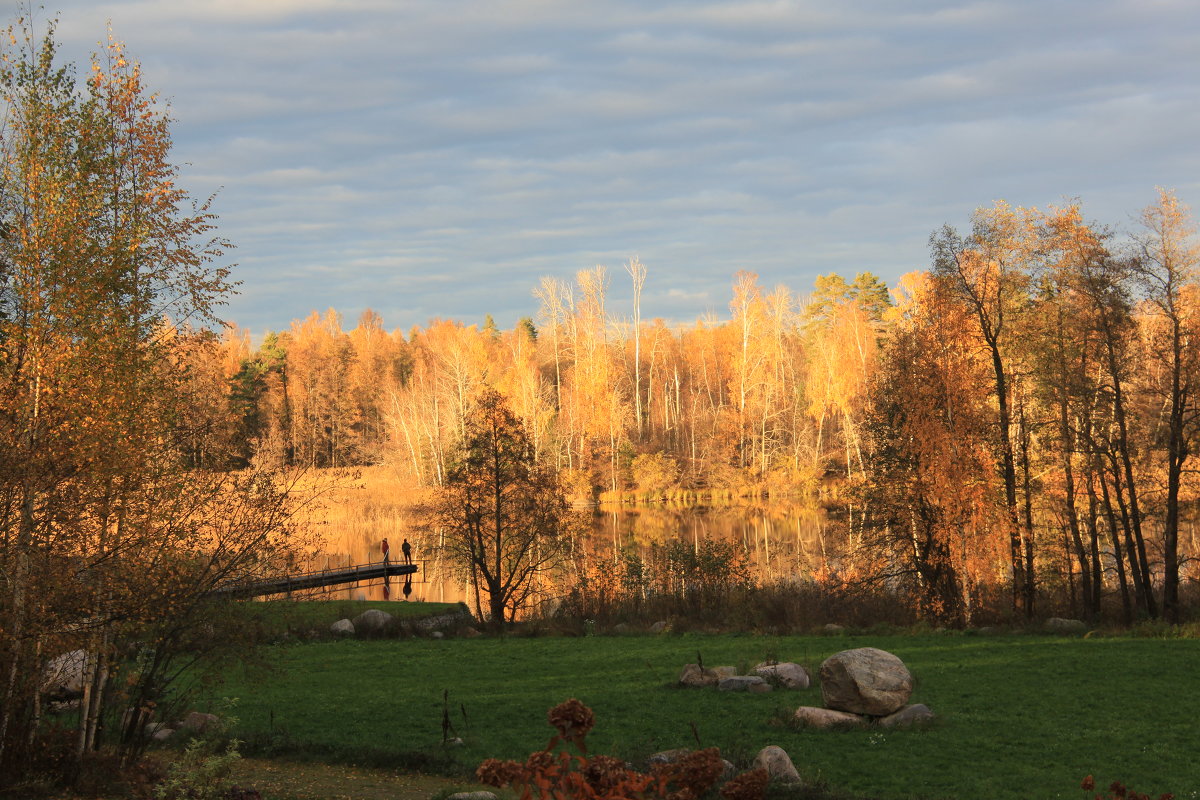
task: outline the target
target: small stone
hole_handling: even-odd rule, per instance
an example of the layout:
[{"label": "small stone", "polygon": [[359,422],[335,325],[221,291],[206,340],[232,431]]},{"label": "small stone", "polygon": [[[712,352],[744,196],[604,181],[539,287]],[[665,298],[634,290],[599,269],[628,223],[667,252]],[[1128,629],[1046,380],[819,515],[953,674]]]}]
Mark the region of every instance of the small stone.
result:
[{"label": "small stone", "polygon": [[335,622],[330,626],[330,630],[334,635],[343,636],[352,636],[355,632],[354,624],[348,619],[342,619]]},{"label": "small stone", "polygon": [[647,759],[647,766],[651,767],[659,765],[663,765],[672,764],[689,754],[691,750],[687,748],[676,748],[671,750],[661,751],[650,755]]},{"label": "small stone", "polygon": [[714,670],[703,668],[696,664],[686,664],[679,679],[679,683],[686,686],[699,687],[714,686],[718,684],[721,679]]},{"label": "small stone", "polygon": [[164,741],[170,738],[175,732],[175,730],[168,727],[161,727],[152,734],[152,738],[156,741]]},{"label": "small stone", "polygon": [[630,626],[626,623],[622,622],[617,624],[613,626],[613,632],[619,634],[623,634],[627,633],[631,630]]},{"label": "small stone", "polygon": [[780,747],[772,745],[761,749],[754,760],[754,767],[765,769],[772,780],[787,783],[798,783],[802,779],[788,754]]},{"label": "small stone", "polygon": [[718,689],[722,691],[748,691],[750,687],[758,685],[769,686],[763,678],[756,676],[731,676],[721,680],[718,685]]},{"label": "small stone", "polygon": [[656,634],[661,634],[669,629],[669,623],[663,619],[652,624],[649,629],[650,632]]},{"label": "small stone", "polygon": [[180,729],[198,732],[203,732],[219,725],[220,719],[217,715],[192,711],[177,725]]},{"label": "small stone", "polygon": [[838,624],[830,623],[823,626],[824,633],[828,635],[840,635],[845,633],[845,627]]},{"label": "small stone", "polygon": [[443,639],[446,635],[441,631],[435,631],[431,634],[431,638],[436,639]]},{"label": "small stone", "polygon": [[908,727],[914,724],[932,720],[935,715],[925,704],[911,704],[892,714],[878,719],[878,724],[883,727]]},{"label": "small stone", "polygon": [[150,737],[154,737],[160,730],[169,729],[167,724],[163,722],[152,722],[146,724],[143,728],[144,735]]},{"label": "small stone", "polygon": [[789,689],[801,690],[809,688],[811,681],[807,670],[802,666],[793,662],[763,662],[756,666],[753,671],[756,675]]},{"label": "small stone", "polygon": [[[647,770],[656,766],[674,764],[693,752],[690,748],[676,748],[653,754],[647,758]],[[726,759],[722,759],[723,769],[722,778],[727,780],[736,774],[736,767]]]},{"label": "small stone", "polygon": [[816,728],[853,727],[862,727],[864,723],[863,719],[857,715],[831,709],[812,707],[799,707],[794,714],[794,720],[801,725]]},{"label": "small stone", "polygon": [[1075,619],[1067,619],[1054,617],[1046,620],[1043,627],[1044,631],[1048,633],[1063,635],[1081,635],[1087,633],[1088,627],[1083,621]]}]

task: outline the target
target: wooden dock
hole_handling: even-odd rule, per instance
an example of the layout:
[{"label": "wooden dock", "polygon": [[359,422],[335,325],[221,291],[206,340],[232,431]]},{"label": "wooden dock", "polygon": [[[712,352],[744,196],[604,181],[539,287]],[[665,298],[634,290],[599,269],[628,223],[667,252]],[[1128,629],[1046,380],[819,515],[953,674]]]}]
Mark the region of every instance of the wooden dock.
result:
[{"label": "wooden dock", "polygon": [[417,565],[392,562],[377,562],[368,564],[296,574],[277,579],[227,585],[213,591],[214,595],[235,598],[246,598],[288,593],[296,591],[381,579],[386,582],[391,576],[410,576],[418,571]]}]

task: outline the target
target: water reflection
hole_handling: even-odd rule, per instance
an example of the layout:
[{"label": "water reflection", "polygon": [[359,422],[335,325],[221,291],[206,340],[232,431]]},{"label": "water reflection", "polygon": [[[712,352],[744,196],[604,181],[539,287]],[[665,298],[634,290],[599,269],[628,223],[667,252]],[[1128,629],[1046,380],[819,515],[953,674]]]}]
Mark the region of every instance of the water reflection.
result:
[{"label": "water reflection", "polygon": [[[774,502],[770,503],[713,506],[639,505],[605,505],[592,510],[587,539],[573,544],[617,565],[623,552],[647,557],[653,546],[683,540],[698,546],[702,540],[713,539],[739,543],[748,555],[754,576],[763,582],[810,576],[825,564],[829,550],[827,517],[819,507],[805,503]],[[401,554],[418,565],[417,576],[405,576],[403,598],[421,601],[474,603],[469,582],[458,576],[439,557],[436,538],[411,526],[408,519],[389,518],[386,533],[393,539],[401,538],[408,547]],[[325,553],[314,563],[314,569],[331,568],[382,560],[382,532],[365,518],[358,524],[329,526]],[[389,586],[380,581],[373,585],[363,585],[327,591],[326,597],[378,600],[394,598]]]}]

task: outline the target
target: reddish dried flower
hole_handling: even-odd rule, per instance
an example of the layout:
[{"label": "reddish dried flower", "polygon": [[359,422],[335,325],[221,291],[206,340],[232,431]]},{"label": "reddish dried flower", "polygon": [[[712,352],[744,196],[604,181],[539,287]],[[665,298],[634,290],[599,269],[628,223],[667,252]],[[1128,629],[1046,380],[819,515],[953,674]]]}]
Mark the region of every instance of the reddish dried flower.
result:
[{"label": "reddish dried flower", "polygon": [[612,789],[628,776],[628,772],[623,761],[615,757],[604,755],[598,755],[590,758],[583,772],[584,776],[588,783],[592,787],[599,793],[604,793]]},{"label": "reddish dried flower", "polygon": [[1084,778],[1080,785],[1080,788],[1085,791],[1091,791],[1094,789],[1095,785],[1094,777],[1090,774]]},{"label": "reddish dried flower", "polygon": [[557,760],[553,752],[546,750],[533,752],[528,758],[525,765],[528,770],[533,771],[545,771],[555,766]]},{"label": "reddish dried flower", "polygon": [[709,790],[721,775],[725,768],[718,748],[713,747],[690,753],[671,765],[667,773],[672,783],[683,789],[689,789],[695,796],[699,797]]},{"label": "reddish dried flower", "polygon": [[1127,790],[1125,786],[1118,781],[1113,781],[1109,787],[1110,793],[1111,791],[1116,798],[1123,798],[1126,796]]},{"label": "reddish dried flower", "polygon": [[767,771],[761,768],[757,768],[736,776],[722,787],[720,794],[727,800],[763,800],[770,779]]},{"label": "reddish dried flower", "polygon": [[476,770],[476,777],[483,784],[499,788],[506,787],[525,778],[525,771],[522,765],[514,761],[503,761],[493,758],[489,758],[482,762]]},{"label": "reddish dried flower", "polygon": [[1165,793],[1159,796],[1159,800],[1175,800],[1174,795],[1170,793]]},{"label": "reddish dried flower", "polygon": [[594,714],[590,709],[577,699],[571,698],[548,711],[547,719],[550,725],[559,731],[564,739],[573,740],[584,736],[591,730],[595,723]]}]

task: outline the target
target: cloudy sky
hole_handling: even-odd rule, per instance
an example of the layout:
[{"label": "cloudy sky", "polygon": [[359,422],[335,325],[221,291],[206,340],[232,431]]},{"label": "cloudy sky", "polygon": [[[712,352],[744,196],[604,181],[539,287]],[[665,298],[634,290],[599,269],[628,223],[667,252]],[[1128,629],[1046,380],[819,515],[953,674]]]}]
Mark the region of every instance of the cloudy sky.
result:
[{"label": "cloudy sky", "polygon": [[111,27],[142,65],[147,84],[172,102],[177,160],[187,162],[185,186],[196,196],[219,191],[216,208],[243,286],[223,315],[258,334],[332,305],[350,327],[367,306],[381,313],[388,327],[408,328],[438,317],[479,323],[489,311],[503,328],[538,309],[532,290],[544,274],[569,281],[580,268],[609,267],[611,313],[630,314],[632,293],[623,265],[635,255],[648,267],[642,315],[686,322],[711,311],[726,316],[734,271],[752,269],[766,288],[780,283],[806,293],[818,273],[872,271],[889,281],[928,264],[928,234],[944,223],[964,226],[972,209],[996,201],[1043,206],[1081,198],[1087,217],[1125,228],[1161,185],[1200,205],[1200,4],[1192,0],[1033,0],[962,3],[889,0],[659,3],[652,0],[46,0],[41,19],[58,11],[61,54],[82,64]]}]

